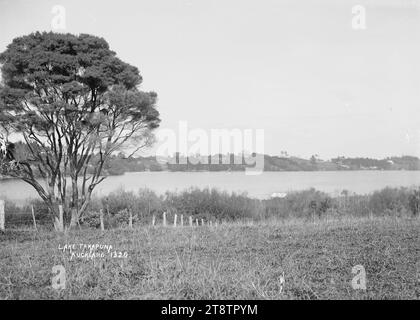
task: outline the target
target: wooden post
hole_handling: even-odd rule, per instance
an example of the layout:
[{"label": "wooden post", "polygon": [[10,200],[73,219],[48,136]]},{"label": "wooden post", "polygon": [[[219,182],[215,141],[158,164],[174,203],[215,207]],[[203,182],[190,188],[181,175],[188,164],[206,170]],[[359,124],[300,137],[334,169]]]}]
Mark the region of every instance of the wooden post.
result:
[{"label": "wooden post", "polygon": [[35,217],[34,208],[32,205],[31,207],[33,222],[34,228],[36,232],[37,230],[37,226]]},{"label": "wooden post", "polygon": [[101,209],[100,209],[100,225],[101,231],[102,231],[106,230],[104,228],[103,210]]},{"label": "wooden post", "polygon": [[129,211],[129,228],[132,229],[133,227],[133,219],[132,212],[131,210],[127,210]]},{"label": "wooden post", "polygon": [[184,225],[183,216],[181,213],[180,219],[181,227],[185,226]]},{"label": "wooden post", "polygon": [[211,228],[212,226],[212,221],[209,222],[210,226]]},{"label": "wooden post", "polygon": [[215,227],[219,226],[218,225],[218,221],[216,219],[215,223]]},{"label": "wooden post", "polygon": [[166,226],[166,212],[164,212],[163,215],[163,226]]},{"label": "wooden post", "polygon": [[199,226],[198,219],[196,219],[196,226]]},{"label": "wooden post", "polygon": [[201,225],[204,226],[204,219],[201,219]]},{"label": "wooden post", "polygon": [[0,231],[5,231],[5,202],[4,200],[0,200]]},{"label": "wooden post", "polygon": [[189,224],[191,228],[193,225],[193,221],[192,216],[189,216]]},{"label": "wooden post", "polygon": [[155,224],[155,215],[153,215],[152,218],[152,225],[154,228]]},{"label": "wooden post", "polygon": [[174,227],[178,226],[177,225],[177,214],[174,214]]}]

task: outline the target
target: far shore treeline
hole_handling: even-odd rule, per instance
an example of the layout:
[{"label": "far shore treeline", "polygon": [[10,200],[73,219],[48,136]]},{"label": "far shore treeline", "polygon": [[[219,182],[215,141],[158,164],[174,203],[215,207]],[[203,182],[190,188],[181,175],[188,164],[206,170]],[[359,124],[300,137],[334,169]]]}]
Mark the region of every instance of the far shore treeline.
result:
[{"label": "far shore treeline", "polygon": [[[276,156],[264,155],[264,171],[328,171],[351,170],[420,170],[420,159],[413,156],[389,157],[385,159],[357,158],[336,157],[330,160],[322,160],[314,156],[309,159],[305,159],[292,156]],[[122,152],[117,155],[113,155],[108,161],[104,170],[106,175],[121,175],[127,172],[160,171],[186,172],[209,171],[244,171],[248,167],[253,167],[253,165],[247,165],[244,160],[241,164],[235,164],[233,154],[227,155],[222,155],[208,156],[208,164],[201,163],[193,164],[187,160],[185,164],[181,163],[179,154],[176,154],[171,158],[163,163],[157,161],[155,156],[141,157],[126,157]],[[210,161],[212,157],[219,157],[218,164]],[[228,163],[223,163],[223,158],[229,159]]]},{"label": "far shore treeline", "polygon": [[[288,155],[283,151],[281,156],[264,155],[264,171],[328,171],[363,170],[420,170],[420,158],[413,156],[395,156],[382,159],[378,159],[358,157],[338,157],[327,160],[323,160],[314,155],[310,159],[306,159]],[[146,171],[157,172],[161,171],[182,172],[213,171],[243,171],[248,167],[252,167],[252,165],[247,165],[243,160],[241,165],[234,162],[234,154],[224,155],[208,156],[208,164],[201,163],[195,164],[191,163],[187,158],[186,163],[179,160],[183,158],[177,153],[166,161],[157,161],[155,156],[133,156],[127,157],[124,153],[120,153],[110,156],[104,166],[103,172],[103,176],[122,175],[127,172],[142,172]],[[16,148],[23,152],[26,147],[24,143],[18,142]],[[211,158],[219,157],[219,163],[211,162]],[[223,159],[228,159],[228,163],[223,163]],[[94,171],[92,166],[88,171]],[[0,175],[0,179],[7,178]]]}]

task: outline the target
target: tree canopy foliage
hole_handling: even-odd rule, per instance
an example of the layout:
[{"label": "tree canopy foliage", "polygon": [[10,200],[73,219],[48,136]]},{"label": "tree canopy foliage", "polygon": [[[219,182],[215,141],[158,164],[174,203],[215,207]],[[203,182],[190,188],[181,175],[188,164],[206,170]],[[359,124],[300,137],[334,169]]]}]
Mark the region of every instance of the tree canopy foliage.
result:
[{"label": "tree canopy foliage", "polygon": [[[0,56],[2,83],[0,87],[0,131],[4,139],[11,137],[24,140],[26,147],[23,153],[16,155],[16,159],[0,159],[0,173],[22,179],[34,187],[42,198],[49,206],[53,214],[57,214],[57,206],[62,204],[71,227],[76,224],[88,205],[93,189],[105,178],[101,175],[104,164],[109,157],[123,148],[133,152],[153,142],[152,131],[160,125],[159,113],[156,109],[157,94],[153,92],[144,92],[139,89],[142,78],[137,68],[119,59],[103,38],[85,34],[79,35],[35,32],[15,39]],[[47,188],[36,179],[35,170],[45,179]],[[94,168],[93,172],[88,173],[88,166]],[[71,186],[66,185],[70,176]]]}]

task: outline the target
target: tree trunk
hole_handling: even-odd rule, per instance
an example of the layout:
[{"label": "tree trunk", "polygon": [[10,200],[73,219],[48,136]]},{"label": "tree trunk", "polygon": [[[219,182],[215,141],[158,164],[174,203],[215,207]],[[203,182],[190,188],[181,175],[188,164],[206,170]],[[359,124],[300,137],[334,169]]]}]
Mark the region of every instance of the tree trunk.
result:
[{"label": "tree trunk", "polygon": [[71,174],[72,188],[72,196],[70,206],[71,206],[70,211],[71,217],[70,215],[70,220],[69,229],[73,229],[78,224],[80,215],[79,216],[78,203],[79,199],[78,198],[78,183],[77,174],[78,173],[74,172]]},{"label": "tree trunk", "polygon": [[79,216],[77,208],[72,208],[71,211],[71,216],[70,220],[69,229],[72,229],[76,227],[79,221]]},{"label": "tree trunk", "polygon": [[58,218],[56,214],[54,217],[54,227],[57,232],[64,232],[65,228],[64,227],[64,215],[63,206],[61,205],[59,205],[58,216]]}]

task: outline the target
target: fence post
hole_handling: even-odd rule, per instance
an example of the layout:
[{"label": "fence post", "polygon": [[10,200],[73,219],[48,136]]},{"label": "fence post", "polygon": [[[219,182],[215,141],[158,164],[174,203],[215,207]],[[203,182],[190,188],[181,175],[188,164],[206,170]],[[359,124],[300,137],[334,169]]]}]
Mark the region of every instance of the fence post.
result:
[{"label": "fence post", "polygon": [[153,215],[152,218],[152,225],[154,228],[155,224],[155,215]]},{"label": "fence post", "polygon": [[209,222],[210,226],[211,228],[212,226],[212,221]]},{"label": "fence post", "polygon": [[177,225],[177,214],[174,214],[174,227],[178,226]]},{"label": "fence post", "polygon": [[33,222],[34,228],[36,232],[37,230],[37,226],[35,217],[34,208],[32,205],[31,207]]},{"label": "fence post", "polygon": [[192,216],[189,216],[189,224],[191,228],[193,225],[193,221]]},{"label": "fence post", "polygon": [[133,219],[132,212],[131,210],[127,210],[129,211],[129,228],[132,229],[133,227]]},{"label": "fence post", "polygon": [[204,219],[201,219],[201,225],[204,226]]},{"label": "fence post", "polygon": [[166,212],[164,212],[163,215],[163,226],[166,226]]},{"label": "fence post", "polygon": [[1,231],[5,231],[5,202],[4,200],[0,200],[0,229]]},{"label": "fence post", "polygon": [[196,226],[199,226],[198,219],[196,219]]},{"label": "fence post", "polygon": [[181,213],[180,219],[180,223],[182,228],[184,226],[183,215]]},{"label": "fence post", "polygon": [[101,231],[104,231],[104,222],[103,215],[103,211],[104,210],[100,209],[100,225]]}]

